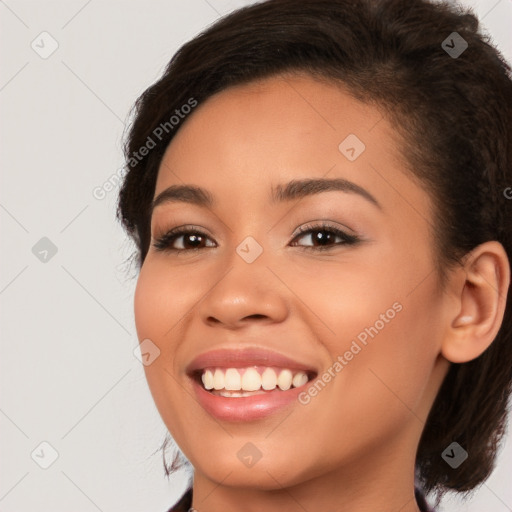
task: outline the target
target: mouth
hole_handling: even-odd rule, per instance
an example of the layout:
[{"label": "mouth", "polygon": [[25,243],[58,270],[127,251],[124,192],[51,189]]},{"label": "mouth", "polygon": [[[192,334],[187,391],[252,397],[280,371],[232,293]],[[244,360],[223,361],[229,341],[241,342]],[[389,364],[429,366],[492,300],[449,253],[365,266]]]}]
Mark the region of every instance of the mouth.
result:
[{"label": "mouth", "polygon": [[187,366],[186,373],[191,379],[198,402],[206,412],[220,420],[244,422],[262,419],[287,407],[292,407],[294,403],[298,406],[298,396],[319,373],[316,369],[275,352],[261,349],[225,350],[210,351],[198,357]]},{"label": "mouth", "polygon": [[204,390],[216,396],[231,398],[240,398],[258,395],[263,395],[273,392],[285,392],[291,389],[303,387],[316,376],[316,372],[305,370],[294,370],[287,368],[264,366],[252,366],[243,368],[233,367],[228,368],[216,367],[206,368],[193,372],[192,377],[198,384],[203,386]]}]

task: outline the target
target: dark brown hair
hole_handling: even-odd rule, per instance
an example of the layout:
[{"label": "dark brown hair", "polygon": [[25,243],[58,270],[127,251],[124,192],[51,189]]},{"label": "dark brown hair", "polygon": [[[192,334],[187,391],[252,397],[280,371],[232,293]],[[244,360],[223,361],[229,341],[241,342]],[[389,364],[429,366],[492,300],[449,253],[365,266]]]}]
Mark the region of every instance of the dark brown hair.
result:
[{"label": "dark brown hair", "polygon": [[[505,60],[480,31],[478,19],[468,9],[420,0],[272,0],[243,8],[223,18],[182,47],[171,60],[161,78],[141,95],[134,107],[134,117],[125,145],[127,173],[119,195],[118,217],[137,246],[137,264],[142,265],[150,245],[150,207],[154,195],[156,179],[164,151],[186,118],[169,124],[172,115],[192,100],[200,104],[217,92],[232,86],[295,71],[340,85],[357,99],[377,106],[397,130],[400,146],[411,175],[428,190],[436,206],[431,227],[442,281],[446,270],[479,244],[493,239],[501,242],[511,260],[512,250],[512,201],[505,192],[512,186],[512,73]],[[498,444],[504,432],[512,375],[512,305],[509,293],[503,324],[493,344],[478,358],[465,364],[452,364],[429,415],[417,452],[417,477],[426,492],[436,491],[440,497],[446,490],[469,491],[489,477],[494,465]],[[444,449],[456,440],[469,454],[469,458],[455,470],[440,457]],[[137,153],[151,139],[151,147],[144,159]],[[459,50],[468,45],[460,55],[450,54],[449,49],[455,47],[454,36]],[[154,131],[167,123],[165,130]]]}]

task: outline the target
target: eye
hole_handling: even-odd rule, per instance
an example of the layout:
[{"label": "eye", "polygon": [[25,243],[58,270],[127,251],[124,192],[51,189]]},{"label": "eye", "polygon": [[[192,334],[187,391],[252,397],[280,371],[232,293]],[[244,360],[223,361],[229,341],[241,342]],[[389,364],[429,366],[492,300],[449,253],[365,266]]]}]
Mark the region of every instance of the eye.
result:
[{"label": "eye", "polygon": [[[312,245],[301,246],[308,250],[328,250],[337,246],[346,245],[353,245],[360,241],[360,240],[357,236],[348,234],[338,228],[325,223],[315,225],[311,225],[304,227],[301,226],[298,230],[298,234],[294,237],[293,241],[302,238],[309,238],[313,245]],[[335,243],[335,238],[339,238],[339,242]],[[317,246],[314,245],[315,243],[320,244]]]},{"label": "eye", "polygon": [[[302,247],[307,250],[315,250],[319,251],[326,250],[343,245],[353,245],[361,240],[356,236],[348,234],[338,228],[325,223],[314,225],[299,228],[298,233],[293,239],[291,245]],[[152,246],[158,251],[173,252],[177,253],[188,251],[195,251],[206,248],[216,246],[206,234],[193,226],[182,226],[177,228],[172,229],[156,239]],[[304,238],[309,238],[313,245],[304,245],[296,244],[295,241]],[[178,244],[176,242],[180,240]]]},{"label": "eye", "polygon": [[[182,227],[175,228],[167,232],[160,237],[159,236],[153,244],[153,246],[156,250],[161,251],[179,252],[192,250],[194,251],[204,248],[200,246],[209,237],[201,231],[194,228],[194,226],[180,226]],[[178,239],[182,239],[181,246],[177,248],[173,246]]]}]

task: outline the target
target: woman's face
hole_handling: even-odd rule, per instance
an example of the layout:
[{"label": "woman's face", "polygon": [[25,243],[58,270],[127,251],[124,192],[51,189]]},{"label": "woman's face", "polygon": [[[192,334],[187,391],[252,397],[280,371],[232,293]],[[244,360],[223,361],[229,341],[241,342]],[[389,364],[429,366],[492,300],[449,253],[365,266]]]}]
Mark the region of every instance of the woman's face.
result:
[{"label": "woman's face", "polygon": [[[145,372],[158,409],[171,434],[195,468],[196,476],[229,485],[271,489],[294,485],[330,473],[352,478],[404,466],[412,472],[417,444],[428,413],[449,364],[439,355],[446,320],[442,312],[447,298],[441,293],[434,263],[430,196],[407,175],[392,127],[376,108],[360,103],[336,87],[298,76],[272,78],[223,91],[196,108],[185,121],[162,158],[154,198],[160,197],[151,218],[152,243],[141,270],[135,294],[135,316],[138,336],[151,354]],[[212,200],[203,204],[190,192],[160,196],[166,189],[185,186],[201,187]],[[153,245],[170,230],[184,225],[187,232]],[[260,390],[243,397],[241,387]],[[314,187],[302,180],[321,180]]]}]

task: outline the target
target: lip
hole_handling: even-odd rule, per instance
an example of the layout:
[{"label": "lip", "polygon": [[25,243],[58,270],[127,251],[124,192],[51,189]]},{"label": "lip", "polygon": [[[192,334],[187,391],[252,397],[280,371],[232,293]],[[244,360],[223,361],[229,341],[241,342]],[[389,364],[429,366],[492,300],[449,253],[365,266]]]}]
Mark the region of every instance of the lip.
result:
[{"label": "lip", "polygon": [[198,356],[187,366],[186,371],[192,382],[194,392],[200,404],[207,413],[220,420],[235,422],[244,422],[262,419],[294,404],[299,407],[298,396],[310,384],[311,380],[303,386],[283,391],[278,389],[261,394],[245,397],[232,398],[215,395],[204,389],[198,377],[202,369],[215,367],[226,368],[242,368],[254,366],[263,366],[287,368],[291,370],[304,371],[311,375],[318,375],[318,370],[310,365],[295,360],[274,351],[257,348],[248,348],[244,349],[220,349],[207,352]]},{"label": "lip", "polygon": [[287,368],[291,370],[303,371],[311,373],[318,373],[317,369],[308,364],[297,361],[275,351],[257,348],[247,348],[243,349],[219,349],[206,352],[194,358],[186,368],[186,372],[189,376],[202,369],[215,367],[228,368],[241,368],[253,366],[266,366]]},{"label": "lip", "polygon": [[265,418],[294,403],[299,407],[298,396],[309,383],[297,388],[292,388],[287,391],[272,391],[265,394],[256,395],[245,397],[232,398],[219,396],[213,394],[204,389],[200,383],[193,379],[193,385],[196,396],[203,409],[211,415],[220,420],[234,422],[247,422]]}]

